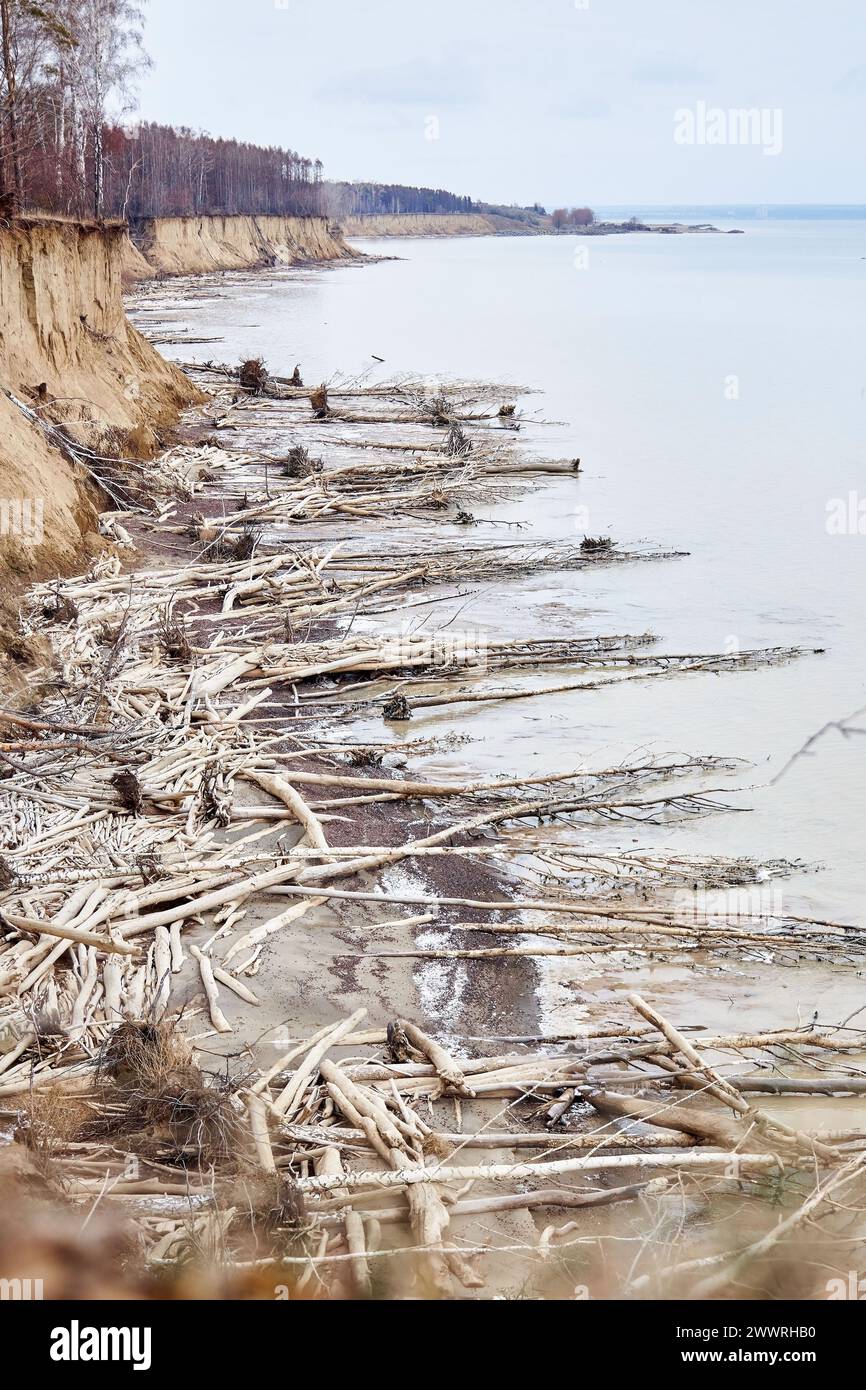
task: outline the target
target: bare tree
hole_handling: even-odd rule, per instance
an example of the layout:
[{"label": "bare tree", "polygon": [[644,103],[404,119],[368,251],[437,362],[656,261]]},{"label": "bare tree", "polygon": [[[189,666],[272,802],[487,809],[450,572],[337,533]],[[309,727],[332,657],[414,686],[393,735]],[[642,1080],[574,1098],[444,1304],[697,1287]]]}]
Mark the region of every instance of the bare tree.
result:
[{"label": "bare tree", "polygon": [[92,209],[98,219],[105,213],[105,155],[104,132],[110,104],[114,104],[120,116],[132,109],[135,80],[151,62],[143,47],[143,10],[134,0],[68,0],[71,28],[76,40],[70,55],[71,84],[79,145],[79,162],[83,165],[86,147],[90,144]]},{"label": "bare tree", "polygon": [[33,146],[44,140],[45,134],[35,100],[52,52],[67,41],[68,35],[59,14],[59,0],[0,0],[0,52],[3,56],[0,71],[0,177],[7,194],[7,201],[17,208],[27,200],[26,168]]},{"label": "bare tree", "polygon": [[7,191],[0,215],[27,206],[70,215],[119,216],[132,221],[155,217],[232,214],[308,216],[406,212],[472,212],[474,201],[442,190],[377,184],[325,184],[321,161],[304,157],[295,150],[214,138],[204,133],[154,124],[123,125],[123,119],[132,109],[136,79],[149,63],[142,41],[143,14],[141,0],[0,0],[0,192]]},{"label": "bare tree", "polygon": [[[20,207],[22,199],[22,185],[20,148],[18,128],[18,91],[16,65],[14,57],[13,12],[12,0],[0,0],[0,24],[2,30],[4,155],[4,189],[10,210],[14,211]],[[11,174],[7,170],[7,159]]]}]

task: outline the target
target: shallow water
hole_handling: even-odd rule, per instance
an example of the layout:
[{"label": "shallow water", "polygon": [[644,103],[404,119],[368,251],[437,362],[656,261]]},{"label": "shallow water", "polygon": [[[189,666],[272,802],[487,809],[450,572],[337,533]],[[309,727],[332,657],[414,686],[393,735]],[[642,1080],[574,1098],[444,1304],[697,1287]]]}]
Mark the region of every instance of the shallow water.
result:
[{"label": "shallow water", "polygon": [[[864,562],[866,535],[828,535],[827,503],[865,490],[863,444],[866,374],[861,348],[866,278],[866,229],[861,222],[770,222],[750,225],[744,236],[412,240],[363,243],[363,250],[401,259],[369,265],[226,279],[223,297],[202,299],[190,321],[194,333],[223,335],[224,343],[165,349],[175,357],[237,361],[242,355],[263,355],[274,372],[289,372],[298,360],[308,383],[341,370],[503,380],[543,389],[523,407],[561,425],[524,430],[526,444],[551,455],[583,458],[580,480],[558,479],[505,505],[476,506],[477,515],[517,522],[526,530],[480,527],[472,537],[581,539],[586,533],[691,552],[685,559],[564,574],[539,574],[500,593],[476,585],[472,601],[461,600],[460,626],[550,633],[655,632],[667,652],[692,652],[796,644],[827,651],[777,669],[672,678],[472,710],[462,706],[412,721],[411,737],[448,727],[474,736],[460,760],[484,772],[541,771],[653,750],[739,755],[754,764],[733,779],[713,777],[735,805],[753,810],[648,833],[653,842],[692,852],[784,856],[826,866],[820,874],[799,875],[782,886],[785,910],[862,921],[860,896],[866,740],[829,731],[772,786],[789,759],[816,731],[866,705]],[[447,622],[455,610],[441,608],[429,625]],[[462,527],[441,530],[465,540]]]}]

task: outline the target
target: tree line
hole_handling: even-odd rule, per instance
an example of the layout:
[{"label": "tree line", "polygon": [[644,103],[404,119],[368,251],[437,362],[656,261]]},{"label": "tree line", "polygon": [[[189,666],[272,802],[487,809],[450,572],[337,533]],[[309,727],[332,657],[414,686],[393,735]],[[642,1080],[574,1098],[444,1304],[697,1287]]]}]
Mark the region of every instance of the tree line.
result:
[{"label": "tree line", "polygon": [[107,114],[110,103],[122,111],[129,108],[136,78],[149,64],[142,42],[143,13],[134,0],[0,0],[0,40],[2,44],[2,76],[0,80],[0,178],[6,212],[36,206],[57,212],[102,216],[110,211],[106,143]]},{"label": "tree line", "polygon": [[142,218],[212,214],[317,215],[323,211],[322,162],[305,158],[290,150],[262,147],[150,123],[132,127],[109,127],[105,139],[108,195],[107,204],[112,214],[134,221]]},{"label": "tree line", "polygon": [[0,0],[0,216],[31,209],[78,217],[148,217],[204,213],[313,214],[322,210],[322,165],[291,150],[261,147],[156,124],[122,123],[132,107],[137,79],[151,63],[143,47],[143,10],[135,0]]},{"label": "tree line", "polygon": [[568,227],[583,227],[592,225],[595,219],[592,209],[585,207],[568,209],[563,208],[555,209],[551,215],[552,226],[558,231]]},{"label": "tree line", "polygon": [[[368,182],[324,182],[321,161],[305,158],[295,151],[215,138],[189,129],[124,120],[134,108],[138,78],[151,65],[143,43],[143,0],[0,0],[0,219],[22,212],[39,211],[70,217],[144,219],[155,217],[219,214],[356,216],[471,212],[484,206],[445,190]],[[591,212],[585,209],[562,215],[568,218]]]},{"label": "tree line", "polygon": [[369,182],[331,182],[326,185],[326,202],[328,213],[334,217],[373,215],[393,215],[427,213],[464,213],[476,210],[472,198],[453,194],[445,190],[399,185],[386,185]]}]

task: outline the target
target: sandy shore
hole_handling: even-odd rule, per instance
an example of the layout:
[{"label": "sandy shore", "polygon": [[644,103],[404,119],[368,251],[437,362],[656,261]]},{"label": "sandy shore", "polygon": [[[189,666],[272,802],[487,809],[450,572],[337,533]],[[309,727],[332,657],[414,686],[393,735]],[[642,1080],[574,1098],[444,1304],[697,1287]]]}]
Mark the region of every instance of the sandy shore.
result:
[{"label": "sandy shore", "polygon": [[[206,1224],[228,1209],[223,1254],[228,1272],[319,1269],[388,1298],[414,1288],[444,1296],[627,1296],[638,1260],[651,1287],[688,1253],[721,1261],[743,1240],[742,1190],[724,1169],[743,1164],[758,1230],[776,1224],[759,1179],[781,1161],[795,1201],[806,1165],[840,1163],[860,1143],[859,1035],[835,1027],[858,1006],[859,931],[772,913],[706,915],[683,904],[699,875],[725,886],[762,882],[765,866],[654,851],[654,833],[725,809],[706,789],[737,769],[712,758],[633,759],[533,775],[482,776],[457,732],[460,708],[479,706],[484,736],[507,740],[511,710],[625,681],[664,681],[798,660],[798,651],[664,654],[644,635],[605,637],[509,629],[508,588],[528,571],[549,570],[553,585],[594,566],[668,561],[591,538],[570,548],[477,536],[471,508],[487,499],[580,482],[574,461],[527,457],[518,445],[519,396],[500,387],[454,384],[434,397],[417,381],[330,383],[328,390],[270,377],[254,361],[238,371],[199,370],[209,403],[186,418],[180,441],[147,476],[151,505],[115,515],[113,535],[130,564],[107,557],[82,577],[33,592],[29,620],[53,645],[64,688],[44,701],[34,732],[66,738],[35,789],[26,763],[6,779],[5,794],[40,810],[15,820],[3,908],[12,936],[1,962],[7,1046],[0,1091],[13,1113],[32,1087],[33,1043],[18,999],[44,977],[65,1044],[38,1058],[37,1083],[113,1116],[112,1189],[156,1265],[185,1246],[186,1203],[201,1203]],[[178,1020],[196,1061],[176,1042],[158,1094],[99,1079],[123,1029],[151,1049]],[[105,1153],[91,1123],[51,1137],[70,1192],[86,1197]],[[280,1230],[301,1201],[320,1253],[287,1256],[252,1192],[250,1171],[280,1188]],[[502,615],[468,643],[444,615],[479,582],[498,585]],[[215,1162],[199,1107],[216,1106],[224,1187],[211,1211]],[[703,1093],[684,1117],[670,1071]],[[178,1141],[177,1111],[194,1111],[196,1143]],[[239,1200],[254,1213],[251,1233],[234,1219]],[[88,722],[60,722],[75,701]],[[142,1091],[148,1128],[136,1128]]]}]

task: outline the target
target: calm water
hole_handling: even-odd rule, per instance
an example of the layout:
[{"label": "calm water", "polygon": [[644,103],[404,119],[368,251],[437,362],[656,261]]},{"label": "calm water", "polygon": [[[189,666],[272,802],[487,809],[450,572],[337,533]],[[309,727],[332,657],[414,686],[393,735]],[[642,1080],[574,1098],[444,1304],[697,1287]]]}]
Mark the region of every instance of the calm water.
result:
[{"label": "calm water", "polygon": [[787,856],[827,866],[820,875],[797,876],[786,890],[785,906],[861,921],[862,846],[866,816],[866,738],[830,732],[774,786],[769,782],[811,734],[865,705],[866,536],[827,534],[827,501],[866,493],[866,356],[866,225],[861,221],[749,222],[743,236],[485,239],[365,242],[362,249],[402,260],[226,283],[227,298],[202,301],[191,321],[196,331],[224,334],[226,343],[193,349],[202,358],[263,354],[274,372],[301,363],[306,381],[370,368],[372,353],[386,359],[380,373],[408,372],[526,383],[545,393],[525,406],[562,425],[525,431],[526,443],[554,456],[581,456],[585,472],[504,506],[476,506],[478,515],[521,522],[524,536],[578,539],[586,532],[691,552],[687,559],[565,575],[539,574],[502,595],[481,588],[460,621],[496,629],[564,633],[655,631],[667,651],[690,652],[801,643],[828,653],[771,671],[633,683],[622,688],[522,702],[487,711],[413,721],[412,733],[457,726],[477,740],[464,754],[466,765],[486,771],[562,768],[586,756],[606,760],[644,750],[739,754],[754,764],[735,780],[752,815],[732,814],[656,833],[657,842],[688,850]]}]

